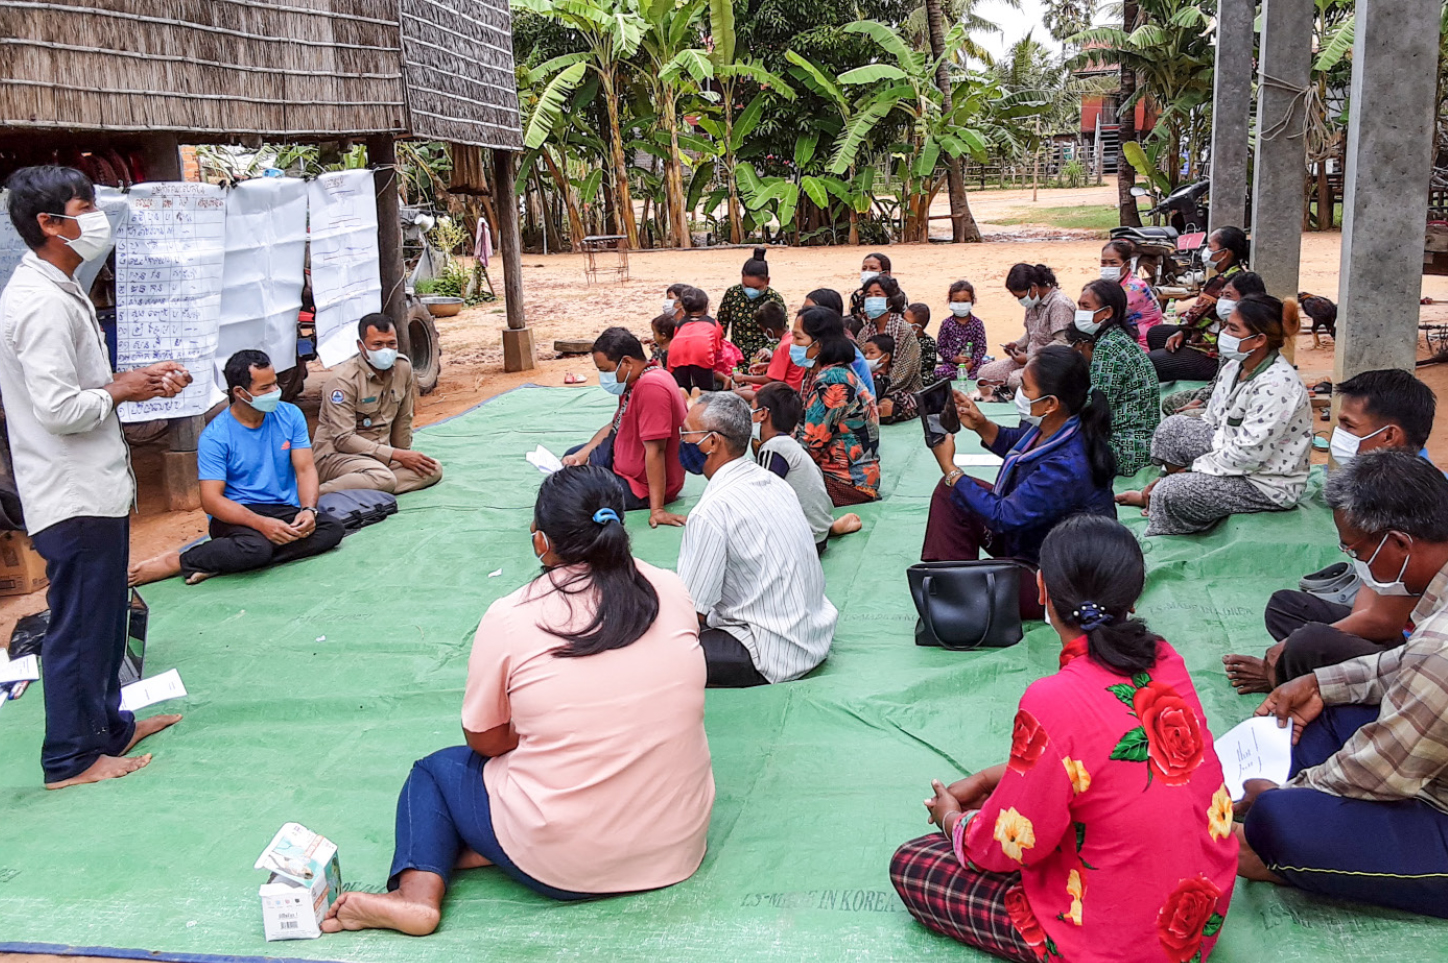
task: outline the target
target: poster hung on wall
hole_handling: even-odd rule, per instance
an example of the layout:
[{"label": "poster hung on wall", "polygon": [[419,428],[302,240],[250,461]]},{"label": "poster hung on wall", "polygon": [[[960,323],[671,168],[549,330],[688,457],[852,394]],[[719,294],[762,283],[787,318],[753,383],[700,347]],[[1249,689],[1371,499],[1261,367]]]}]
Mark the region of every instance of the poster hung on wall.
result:
[{"label": "poster hung on wall", "polygon": [[375,189],[371,170],[353,170],[320,175],[309,186],[312,294],[316,305],[316,328],[320,361],[329,368],[356,355],[356,322],[364,315],[382,310]]},{"label": "poster hung on wall", "polygon": [[225,254],[216,363],[220,367],[235,351],[257,349],[266,352],[278,373],[293,367],[296,362],[297,319],[301,305],[307,237],[307,184],[299,178],[264,177],[238,183],[226,197]]}]

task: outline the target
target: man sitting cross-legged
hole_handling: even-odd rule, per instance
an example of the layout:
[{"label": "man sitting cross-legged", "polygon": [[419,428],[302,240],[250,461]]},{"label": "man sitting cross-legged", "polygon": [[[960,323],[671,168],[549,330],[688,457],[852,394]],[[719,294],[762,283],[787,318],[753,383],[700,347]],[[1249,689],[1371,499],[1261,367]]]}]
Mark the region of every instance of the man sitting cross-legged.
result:
[{"label": "man sitting cross-legged", "polygon": [[[1412,596],[1378,594],[1370,585],[1362,585],[1351,605],[1341,604],[1304,591],[1284,590],[1274,593],[1265,611],[1266,628],[1275,641],[1263,658],[1234,654],[1223,657],[1228,677],[1239,693],[1264,692],[1317,668],[1402,645],[1406,624],[1418,600]],[[1407,371],[1388,369],[1362,373],[1336,386],[1340,400],[1338,422],[1332,437],[1332,453],[1339,467],[1370,451],[1392,449],[1420,453],[1424,459],[1435,412],[1435,398],[1431,389]]]},{"label": "man sitting cross-legged", "polygon": [[752,434],[750,405],[737,395],[725,392],[704,394],[689,411],[680,434],[683,448],[697,449],[708,485],[686,522],[677,568],[699,615],[709,686],[742,687],[797,679],[819,665],[828,653],[839,613],[825,596],[825,582],[812,531],[797,496],[787,483],[748,458]]},{"label": "man sitting cross-legged", "polygon": [[224,368],[231,405],[209,424],[199,439],[198,460],[202,506],[210,516],[210,540],[182,553],[170,552],[132,567],[131,584],[138,585],[183,573],[190,585],[215,575],[245,571],[316,555],[338,546],[345,532],[341,523],[317,513],[318,481],[304,415],[296,406],[281,402],[275,372],[266,353],[245,349],[231,356]]},{"label": "man sitting cross-legged", "polygon": [[1281,789],[1266,780],[1248,780],[1246,797],[1238,805],[1239,873],[1250,879],[1284,883],[1322,895],[1448,918],[1448,633],[1448,481],[1433,466],[1406,450],[1385,450],[1362,455],[1329,478],[1326,491],[1344,550],[1381,594],[1406,592],[1422,599],[1414,613],[1415,630],[1405,645],[1318,669],[1276,688],[1257,711],[1295,726],[1291,778]]},{"label": "man sitting cross-legged", "polygon": [[373,489],[398,495],[432,486],[442,478],[442,467],[436,460],[412,449],[414,407],[416,392],[413,370],[407,358],[398,354],[398,338],[394,321],[383,313],[365,315],[359,322],[358,354],[334,368],[323,390],[316,435],[315,457],[323,494],[350,489]]}]

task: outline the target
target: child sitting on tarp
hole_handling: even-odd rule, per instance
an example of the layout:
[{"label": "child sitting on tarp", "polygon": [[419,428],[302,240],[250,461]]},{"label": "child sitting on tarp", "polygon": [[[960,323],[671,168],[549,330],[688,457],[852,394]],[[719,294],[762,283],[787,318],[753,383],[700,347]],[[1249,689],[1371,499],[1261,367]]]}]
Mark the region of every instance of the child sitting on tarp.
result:
[{"label": "child sitting on tarp", "polygon": [[715,391],[715,374],[723,353],[724,339],[722,327],[707,312],[709,301],[708,294],[696,287],[686,286],[678,297],[683,316],[679,320],[670,346],[668,368],[679,387],[688,392],[695,390]]},{"label": "child sitting on tarp", "polygon": [[913,393],[898,388],[890,375],[896,346],[894,338],[887,334],[877,334],[867,340],[862,350],[874,380],[877,393],[881,424],[891,424],[911,420],[917,416],[917,404]]}]

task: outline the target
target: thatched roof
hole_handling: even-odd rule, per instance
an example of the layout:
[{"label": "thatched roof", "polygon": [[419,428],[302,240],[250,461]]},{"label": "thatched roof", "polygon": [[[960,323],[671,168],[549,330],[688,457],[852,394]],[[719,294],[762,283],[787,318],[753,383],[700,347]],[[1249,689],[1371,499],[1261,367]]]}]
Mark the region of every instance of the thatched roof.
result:
[{"label": "thatched roof", "polygon": [[251,134],[274,140],[390,133],[498,147],[521,147],[507,0],[174,0],[0,0],[0,128],[47,128],[66,131],[174,131],[201,142]]}]

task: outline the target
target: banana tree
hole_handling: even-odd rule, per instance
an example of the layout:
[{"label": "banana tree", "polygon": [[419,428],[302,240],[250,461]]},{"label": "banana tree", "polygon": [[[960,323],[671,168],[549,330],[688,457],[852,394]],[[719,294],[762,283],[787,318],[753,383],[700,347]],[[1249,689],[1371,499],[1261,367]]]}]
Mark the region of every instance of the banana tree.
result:
[{"label": "banana tree", "polygon": [[678,111],[679,98],[688,90],[697,88],[714,75],[714,67],[706,51],[695,44],[701,40],[698,24],[708,0],[639,0],[639,12],[646,28],[640,48],[647,60],[647,83],[653,103],[660,115],[661,133],[667,135],[668,145],[664,159],[664,182],[671,242],[673,246],[684,248],[691,246],[690,219],[685,203],[682,169],[687,162],[681,148]]},{"label": "banana tree", "polygon": [[[571,246],[575,249],[586,233],[571,181],[552,154],[553,142],[567,140],[565,107],[587,72],[586,54],[576,53],[558,57],[532,68],[521,65],[517,68],[519,97],[523,120],[525,154],[521,166],[524,173],[518,183],[526,183],[526,174],[537,160],[542,160],[563,202],[569,221]],[[566,168],[568,155],[566,145],[561,157]]]},{"label": "banana tree", "polygon": [[[867,166],[857,173],[858,148],[843,172],[835,172],[827,178],[807,177],[802,180],[802,188],[817,206],[825,207],[821,199],[833,195],[846,206],[849,220],[848,244],[856,245],[860,244],[858,217],[869,210],[875,172],[873,168]],[[854,120],[855,105],[835,78],[819,64],[789,49],[785,56],[791,64],[791,74],[834,107],[841,131]],[[847,180],[840,180],[837,173],[845,173]]]},{"label": "banana tree", "polygon": [[587,48],[585,64],[598,76],[610,127],[609,143],[614,200],[615,232],[626,236],[630,247],[638,248],[638,231],[629,184],[619,104],[622,65],[638,50],[647,26],[626,0],[511,0],[512,8],[533,13],[551,20],[578,34]]}]

